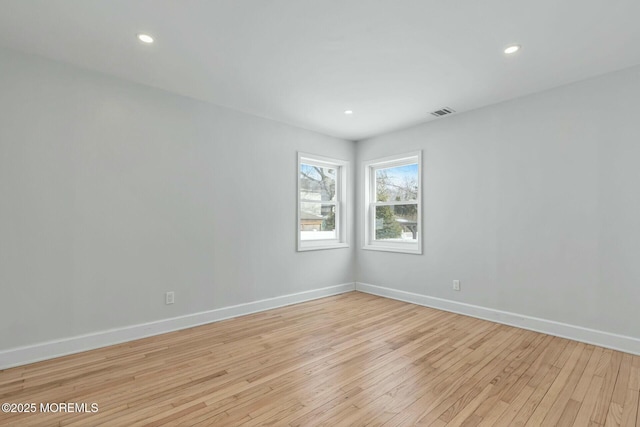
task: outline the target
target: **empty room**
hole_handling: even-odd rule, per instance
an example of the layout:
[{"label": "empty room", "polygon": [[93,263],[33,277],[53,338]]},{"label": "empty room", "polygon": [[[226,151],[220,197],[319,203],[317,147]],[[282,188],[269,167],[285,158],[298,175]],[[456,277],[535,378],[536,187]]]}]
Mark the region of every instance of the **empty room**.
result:
[{"label": "empty room", "polygon": [[0,0],[0,426],[640,426],[640,2],[636,0],[438,0]]}]

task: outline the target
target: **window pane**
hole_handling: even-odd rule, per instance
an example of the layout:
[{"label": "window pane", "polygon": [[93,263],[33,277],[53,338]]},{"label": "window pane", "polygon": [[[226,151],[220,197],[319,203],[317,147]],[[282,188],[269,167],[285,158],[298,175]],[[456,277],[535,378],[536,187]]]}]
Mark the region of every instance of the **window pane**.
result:
[{"label": "window pane", "polygon": [[336,185],[337,169],[335,168],[314,166],[301,163],[300,168],[300,198],[305,200],[332,201],[336,201]]},{"label": "window pane", "polygon": [[376,202],[403,201],[412,201],[417,200],[418,190],[418,164],[411,164],[409,165],[375,170],[376,188]]},{"label": "window pane", "polygon": [[375,239],[389,241],[417,241],[418,224],[417,223],[417,205],[413,204],[408,205],[380,206],[375,206]]},{"label": "window pane", "polygon": [[335,227],[335,205],[330,205],[319,203],[301,203],[300,218],[300,222],[301,240],[312,240],[337,239]]}]

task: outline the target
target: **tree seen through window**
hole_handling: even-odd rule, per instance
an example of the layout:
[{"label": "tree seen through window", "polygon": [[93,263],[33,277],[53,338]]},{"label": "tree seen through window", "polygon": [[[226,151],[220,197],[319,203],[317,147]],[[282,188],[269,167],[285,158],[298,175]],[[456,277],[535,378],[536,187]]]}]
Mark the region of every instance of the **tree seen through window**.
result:
[{"label": "tree seen through window", "polygon": [[417,227],[418,171],[417,163],[403,166],[375,170],[375,197],[377,203],[393,202],[375,206],[375,240],[381,240],[396,239],[413,240],[417,238]]}]

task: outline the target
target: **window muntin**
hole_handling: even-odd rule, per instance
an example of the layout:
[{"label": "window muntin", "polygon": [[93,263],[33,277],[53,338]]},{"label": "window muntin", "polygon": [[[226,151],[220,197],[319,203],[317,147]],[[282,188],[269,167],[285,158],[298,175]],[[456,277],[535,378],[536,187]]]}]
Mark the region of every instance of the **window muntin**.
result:
[{"label": "window muntin", "polygon": [[414,253],[421,253],[420,235],[421,231],[420,187],[421,177],[421,156],[419,152],[411,154],[376,160],[365,163],[365,235],[364,249]]},{"label": "window muntin", "polygon": [[298,166],[298,250],[326,249],[336,247],[347,247],[346,236],[346,208],[345,204],[346,186],[346,174],[347,162],[323,157],[299,153]]}]

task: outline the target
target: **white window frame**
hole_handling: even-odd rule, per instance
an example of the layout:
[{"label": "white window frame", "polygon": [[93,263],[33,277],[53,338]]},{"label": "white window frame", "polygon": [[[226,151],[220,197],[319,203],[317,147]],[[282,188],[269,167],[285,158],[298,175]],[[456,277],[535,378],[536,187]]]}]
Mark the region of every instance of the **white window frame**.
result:
[{"label": "white window frame", "polygon": [[[313,154],[299,152],[298,157],[296,175],[297,173],[297,213],[296,217],[297,241],[297,251],[303,251],[318,250],[340,248],[349,248],[347,228],[347,181],[349,162],[344,160],[340,160]],[[335,221],[336,239],[303,240],[301,238],[301,229],[300,224],[302,203],[307,202],[317,203],[317,200],[304,200],[300,199],[301,185],[300,172],[302,164],[327,168],[328,167],[336,169],[336,189],[335,202],[327,201],[321,202],[324,204],[333,204],[335,207]]]},{"label": "white window frame", "polygon": [[[364,201],[363,206],[363,249],[414,254],[422,254],[422,236],[423,232],[422,217],[422,151],[418,151],[409,153],[371,160],[363,162]],[[375,206],[397,205],[417,204],[417,238],[415,242],[404,242],[375,240]],[[375,189],[375,176],[376,170],[418,163],[418,192],[416,201],[384,202],[376,202]]]}]

